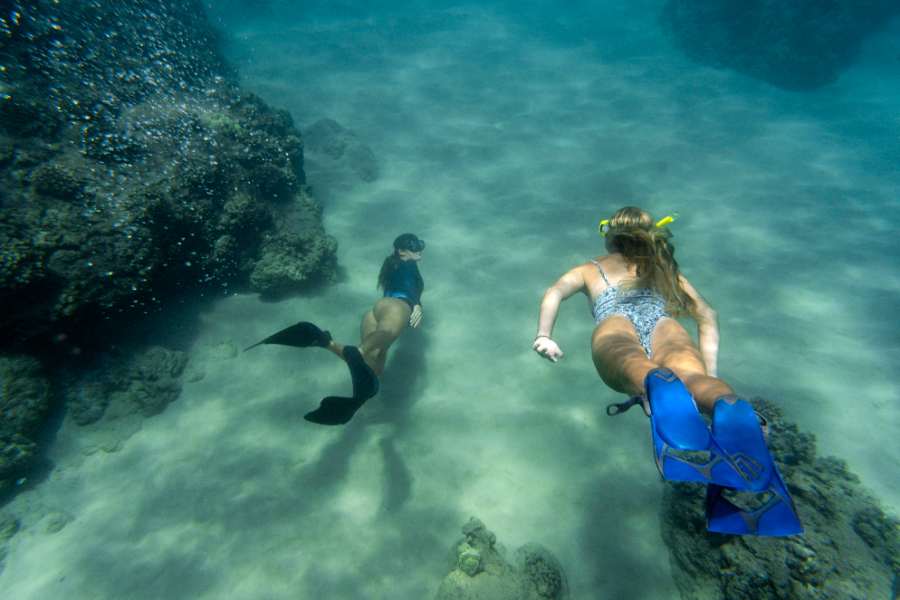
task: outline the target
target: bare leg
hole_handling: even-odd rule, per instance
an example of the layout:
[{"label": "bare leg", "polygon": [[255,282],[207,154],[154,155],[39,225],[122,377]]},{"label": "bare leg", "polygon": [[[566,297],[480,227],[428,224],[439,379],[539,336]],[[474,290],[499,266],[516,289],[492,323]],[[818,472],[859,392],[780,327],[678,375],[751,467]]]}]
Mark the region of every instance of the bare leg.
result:
[{"label": "bare leg", "polygon": [[660,365],[648,358],[630,321],[624,316],[615,315],[607,319],[596,328],[592,337],[592,354],[594,363],[599,375],[608,386],[618,392],[632,396],[644,394],[644,380],[648,372]]},{"label": "bare leg", "polygon": [[666,318],[658,323],[653,335],[653,357],[661,366],[671,369],[685,384],[700,408],[708,413],[712,412],[716,399],[734,394],[733,389],[721,379],[708,375],[700,353],[687,332],[676,320]]},{"label": "bare leg", "polygon": [[333,340],[329,342],[327,349],[335,354],[340,358],[343,359],[343,353],[344,345],[338,343]]},{"label": "bare leg", "polygon": [[362,339],[359,348],[366,363],[372,368],[376,375],[380,376],[383,372],[388,350],[393,343],[397,339],[407,326],[411,312],[409,305],[399,299],[387,297],[379,300],[374,307],[364,318],[361,328]]},{"label": "bare leg", "polygon": [[[395,298],[381,298],[373,308],[364,315],[360,327],[360,342],[359,349],[365,361],[376,375],[380,376],[383,372],[387,356],[388,349],[404,330],[408,322],[411,312],[407,303]],[[332,340],[326,348],[343,360],[344,345]]]},{"label": "bare leg", "polygon": [[[364,316],[361,322],[360,331],[360,339],[365,339],[366,336],[375,331],[377,324],[373,311],[369,310]],[[332,340],[327,348],[327,349],[343,359],[343,353],[344,345],[336,342]]]}]

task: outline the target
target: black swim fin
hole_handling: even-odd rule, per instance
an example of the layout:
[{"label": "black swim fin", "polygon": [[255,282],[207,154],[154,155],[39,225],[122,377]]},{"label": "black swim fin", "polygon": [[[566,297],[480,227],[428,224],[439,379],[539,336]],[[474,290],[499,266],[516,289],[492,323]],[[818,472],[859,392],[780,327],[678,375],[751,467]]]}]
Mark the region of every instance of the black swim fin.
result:
[{"label": "black swim fin", "polygon": [[306,414],[304,419],[313,423],[324,425],[342,425],[348,423],[352,418],[358,409],[364,404],[366,400],[348,397],[329,396],[323,399],[320,404],[319,408]]},{"label": "black swim fin", "polygon": [[343,355],[350,370],[353,388],[353,397],[364,401],[374,396],[378,393],[380,385],[377,377],[372,370],[365,362],[357,347],[353,346],[345,346],[343,350]]},{"label": "black swim fin", "polygon": [[379,380],[372,370],[365,362],[357,347],[353,346],[344,346],[343,355],[350,370],[353,387],[353,397],[344,397],[330,396],[323,399],[320,404],[319,408],[306,414],[304,418],[311,422],[324,425],[342,425],[349,422],[362,405],[369,399],[377,394],[380,387]]},{"label": "black swim fin", "polygon": [[316,346],[326,348],[332,339],[330,332],[319,329],[314,323],[306,322],[299,322],[280,331],[251,346],[247,347],[244,352],[263,344],[276,344],[297,347],[307,347]]}]

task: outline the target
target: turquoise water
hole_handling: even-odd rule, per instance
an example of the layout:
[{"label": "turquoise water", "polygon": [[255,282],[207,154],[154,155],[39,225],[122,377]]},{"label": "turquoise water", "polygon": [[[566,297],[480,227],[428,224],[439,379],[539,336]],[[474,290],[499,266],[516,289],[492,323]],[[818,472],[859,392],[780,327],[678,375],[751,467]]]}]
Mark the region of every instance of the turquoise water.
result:
[{"label": "turquoise water", "polygon": [[[88,452],[96,441],[59,436],[51,479],[16,502],[52,509],[62,499],[77,518],[56,536],[17,535],[2,578],[11,597],[199,598],[430,598],[445,571],[445,551],[470,515],[478,516],[512,549],[532,540],[549,547],[566,567],[573,598],[677,598],[659,528],[660,483],[651,457],[645,420],[634,413],[610,421],[602,407],[620,399],[598,380],[589,355],[590,313],[580,297],[563,305],[555,335],[567,356],[557,365],[540,360],[531,350],[541,294],[563,271],[603,251],[595,223],[623,204],[639,204],[658,216],[678,211],[674,240],[683,272],[720,314],[720,374],[742,394],[775,400],[790,419],[817,436],[821,453],[840,456],[894,515],[900,505],[896,366],[900,358],[898,240],[900,177],[900,84],[893,76],[900,53],[900,21],[866,41],[859,62],[835,83],[813,92],[787,92],[735,73],[696,65],[675,49],[657,25],[661,2],[647,0],[595,8],[577,2],[566,16],[494,5],[409,4],[381,11],[345,3],[299,11],[275,2],[238,15],[211,6],[244,86],[291,113],[300,128],[330,117],[355,133],[376,155],[381,176],[373,182],[341,178],[311,160],[306,175],[324,206],[325,227],[340,243],[341,280],[315,294],[266,303],[251,294],[228,297],[205,312],[192,356],[206,376],[186,385],[179,401],[130,436],[117,453]],[[400,339],[388,365],[381,393],[344,429],[315,428],[301,419],[321,397],[349,387],[344,366],[328,353],[271,347],[232,358],[222,345],[242,347],[298,319],[315,320],[344,342],[357,340],[359,319],[377,296],[375,276],[394,235],[410,229],[427,240],[423,326]],[[81,564],[77,574],[57,577],[74,555]]]}]

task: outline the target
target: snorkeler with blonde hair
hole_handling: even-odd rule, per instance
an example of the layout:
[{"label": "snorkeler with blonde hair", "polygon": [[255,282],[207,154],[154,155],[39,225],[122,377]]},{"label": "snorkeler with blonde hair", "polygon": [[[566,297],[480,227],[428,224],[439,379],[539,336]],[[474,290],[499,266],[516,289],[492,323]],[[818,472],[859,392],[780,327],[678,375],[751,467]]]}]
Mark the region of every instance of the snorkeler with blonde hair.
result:
[{"label": "snorkeler with blonde hair", "polygon": [[249,347],[245,351],[263,344],[277,344],[298,347],[319,347],[327,349],[345,361],[350,371],[353,389],[352,397],[328,396],[321,401],[319,408],[306,414],[305,420],[324,425],[341,425],[347,423],[365,402],[379,392],[379,378],[384,370],[389,349],[407,327],[418,327],[422,319],[421,296],[424,290],[424,282],[416,264],[422,259],[425,242],[412,233],[404,233],[394,240],[392,253],[384,259],[378,278],[378,285],[385,293],[363,317],[360,327],[360,342],[358,346],[343,345],[334,341],[330,333],[309,322],[301,322],[284,329]]},{"label": "snorkeler with blonde hair", "polygon": [[[599,230],[608,252],[569,270],[545,292],[541,303],[537,333],[532,349],[554,363],[564,356],[552,333],[561,302],[579,292],[588,295],[595,323],[591,344],[594,365],[602,380],[612,389],[631,397],[630,401],[609,405],[607,413],[614,416],[640,403],[651,422],[651,433],[657,465],[664,480],[707,483],[707,522],[710,532],[765,535],[791,535],[803,532],[792,501],[768,450],[763,429],[764,423],[747,401],[736,396],[732,388],[716,375],[719,337],[716,313],[679,270],[668,226],[676,218],[672,215],[655,222],[645,210],[626,206],[600,222]],[[740,509],[724,493],[731,490],[768,493],[768,500],[752,510]],[[697,323],[699,348],[675,317],[690,317]],[[701,410],[711,416],[711,428],[701,414]],[[697,460],[698,451],[707,459]]]}]

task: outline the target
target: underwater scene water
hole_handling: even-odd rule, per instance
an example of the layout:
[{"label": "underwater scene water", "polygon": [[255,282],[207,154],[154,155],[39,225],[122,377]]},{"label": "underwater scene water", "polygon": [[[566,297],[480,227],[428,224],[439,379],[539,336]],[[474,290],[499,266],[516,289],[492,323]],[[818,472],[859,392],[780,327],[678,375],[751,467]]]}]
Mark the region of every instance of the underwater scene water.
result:
[{"label": "underwater scene water", "polygon": [[[0,33],[0,215],[3,354],[0,358],[0,597],[14,599],[607,599],[896,598],[900,559],[897,517],[900,506],[900,387],[892,373],[900,362],[900,78],[900,11],[893,2],[757,2],[670,0],[539,2],[200,0],[3,0]],[[806,531],[786,538],[708,533],[703,486],[661,480],[647,420],[639,408],[609,418],[606,406],[628,399],[603,384],[591,359],[592,309],[580,294],[561,304],[552,336],[565,355],[554,363],[532,350],[543,294],[567,270],[606,253],[597,223],[630,204],[669,224],[680,270],[718,314],[718,374],[770,421],[767,442]],[[379,271],[397,236],[408,231],[427,242],[417,266],[425,283],[419,327],[405,328],[387,356],[377,392],[344,424],[326,427],[303,418],[327,396],[350,397],[368,384],[330,351],[273,344],[242,350],[296,322],[312,321],[341,344],[359,345],[363,317],[381,297]]]}]

